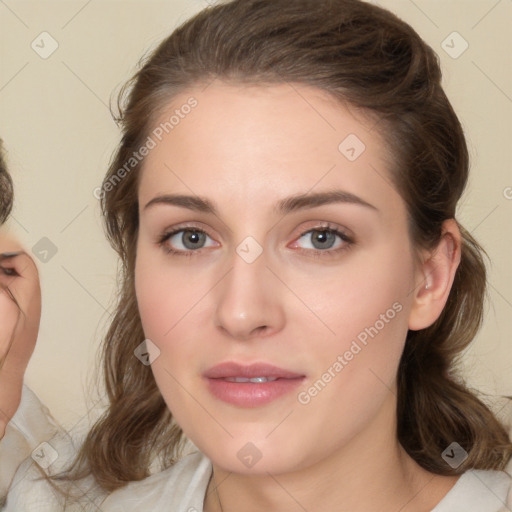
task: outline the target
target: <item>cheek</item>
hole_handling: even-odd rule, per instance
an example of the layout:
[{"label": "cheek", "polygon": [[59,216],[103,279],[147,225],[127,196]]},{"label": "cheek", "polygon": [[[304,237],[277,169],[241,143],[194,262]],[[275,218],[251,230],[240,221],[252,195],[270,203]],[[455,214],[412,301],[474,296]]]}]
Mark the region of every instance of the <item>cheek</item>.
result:
[{"label": "cheek", "polygon": [[193,274],[182,268],[165,264],[165,255],[154,254],[142,249],[138,254],[135,269],[135,285],[138,307],[146,337],[165,343],[187,318],[192,313],[207,289],[207,283],[198,275]]},{"label": "cheek", "polygon": [[317,344],[314,353],[309,347],[313,371],[311,377],[297,396],[304,431],[313,435],[321,429],[326,438],[335,443],[347,442],[367,425],[371,423],[395,388],[396,375],[407,331],[407,306],[397,299],[398,293],[392,294],[389,287],[380,290],[361,285],[357,292],[340,296],[337,306],[325,318],[336,334],[331,336],[324,336],[322,342]]},{"label": "cheek", "polygon": [[[315,312],[317,316],[329,329],[323,329],[325,342],[323,346],[335,351],[347,349],[351,341],[358,338],[363,343],[378,331],[378,337],[401,342],[407,329],[408,321],[408,314],[413,298],[411,287],[414,277],[414,267],[410,255],[405,251],[396,251],[390,244],[377,250],[362,251],[335,270],[315,277],[314,281],[308,276],[287,275],[288,282],[294,282],[294,292]],[[295,321],[306,328],[307,315],[300,308],[295,310]],[[313,325],[314,318],[309,317],[309,324]]]},{"label": "cheek", "polygon": [[[158,281],[150,274],[142,272],[138,274],[136,280],[136,292],[139,311],[144,332],[146,337],[153,340],[161,340],[165,334],[173,326],[172,301],[172,296],[164,292]],[[167,308],[168,314],[163,314]]]},{"label": "cheek", "polygon": [[135,270],[135,286],[139,312],[145,336],[157,345],[160,352],[158,357],[151,366],[158,386],[170,409],[178,409],[182,399],[186,402],[188,395],[182,391],[181,384],[188,390],[198,374],[197,365],[198,354],[204,353],[204,337],[201,332],[201,328],[206,325],[206,296],[212,286],[202,272],[190,272],[181,267],[169,265],[162,256],[143,249],[138,254]]},{"label": "cheek", "polygon": [[[361,404],[368,404],[373,400],[377,403],[393,385],[408,329],[408,317],[412,301],[411,286],[414,270],[411,258],[405,253],[383,249],[376,259],[375,254],[361,255],[354,264],[342,269],[316,289],[316,293],[308,292],[307,283],[301,283],[302,290],[309,295],[307,300],[317,305],[316,312],[332,333],[325,331],[322,342],[315,345],[315,356],[314,389],[307,388],[302,402],[335,403],[340,410],[361,410]],[[297,314],[297,320],[306,328],[305,322]],[[315,398],[321,393],[323,398]]]},{"label": "cheek", "polygon": [[194,336],[198,336],[190,321],[192,317],[199,310],[194,308],[200,297],[200,290],[184,277],[185,272],[177,272],[168,266],[162,265],[161,259],[147,253],[143,249],[138,253],[135,271],[135,286],[139,312],[145,336],[158,346],[159,355],[151,365],[155,380],[169,409],[181,420],[181,411],[193,411],[194,403],[187,403],[188,394],[183,393],[183,385],[189,389],[187,382],[193,375],[191,360],[194,354]]}]

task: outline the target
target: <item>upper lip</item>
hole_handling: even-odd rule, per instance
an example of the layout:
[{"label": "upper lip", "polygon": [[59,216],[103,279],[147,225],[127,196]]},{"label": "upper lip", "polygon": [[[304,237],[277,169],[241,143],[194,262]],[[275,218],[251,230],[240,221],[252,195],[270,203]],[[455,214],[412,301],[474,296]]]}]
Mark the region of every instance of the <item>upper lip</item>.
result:
[{"label": "upper lip", "polygon": [[265,363],[257,363],[246,365],[234,362],[225,362],[214,366],[209,369],[204,373],[204,377],[212,379],[218,379],[234,377],[243,377],[247,378],[266,377],[289,379],[302,378],[304,375],[277,367],[273,365]]}]

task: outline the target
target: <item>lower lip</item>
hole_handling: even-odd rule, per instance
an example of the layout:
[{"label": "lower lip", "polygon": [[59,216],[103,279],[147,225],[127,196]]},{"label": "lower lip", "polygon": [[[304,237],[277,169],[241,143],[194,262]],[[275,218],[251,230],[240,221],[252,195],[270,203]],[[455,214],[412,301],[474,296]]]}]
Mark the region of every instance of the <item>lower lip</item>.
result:
[{"label": "lower lip", "polygon": [[300,377],[292,379],[278,379],[273,381],[261,383],[240,383],[228,381],[220,379],[207,379],[210,392],[217,398],[227,403],[242,407],[253,408],[267,404],[293,391],[303,382],[304,378]]}]

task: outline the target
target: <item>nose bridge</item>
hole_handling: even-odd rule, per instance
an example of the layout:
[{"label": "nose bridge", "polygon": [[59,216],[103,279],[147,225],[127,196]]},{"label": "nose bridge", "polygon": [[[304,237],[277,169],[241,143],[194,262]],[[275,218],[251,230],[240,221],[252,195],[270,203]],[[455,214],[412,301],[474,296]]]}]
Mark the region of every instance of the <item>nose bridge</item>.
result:
[{"label": "nose bridge", "polygon": [[248,339],[258,333],[264,333],[268,334],[282,328],[284,317],[283,306],[280,302],[281,294],[278,289],[278,282],[267,267],[268,260],[264,251],[255,240],[249,237],[238,245],[231,257],[230,264],[231,270],[220,283],[215,314],[215,324],[236,339]]}]

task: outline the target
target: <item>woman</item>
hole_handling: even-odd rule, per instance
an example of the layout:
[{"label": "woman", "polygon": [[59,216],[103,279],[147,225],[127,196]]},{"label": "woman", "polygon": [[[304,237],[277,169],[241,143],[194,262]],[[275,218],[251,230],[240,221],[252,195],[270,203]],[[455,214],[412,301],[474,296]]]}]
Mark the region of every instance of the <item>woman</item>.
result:
[{"label": "woman", "polygon": [[[7,423],[15,413],[20,399],[24,372],[35,345],[40,320],[41,302],[38,272],[33,260],[23,250],[20,244],[3,227],[0,233],[0,405],[0,435],[3,435]],[[0,140],[0,226],[7,220],[13,205],[13,185],[5,163],[2,145]]]},{"label": "woman", "polygon": [[[486,273],[479,245],[455,219],[456,206],[468,178],[468,156],[462,129],[440,85],[441,75],[435,54],[408,25],[381,8],[356,0],[235,0],[203,11],[162,42],[130,83],[122,117],[123,137],[100,192],[108,237],[123,263],[119,304],[104,344],[104,371],[109,407],[87,435],[72,468],[62,474],[74,445],[63,436],[48,443],[59,458],[45,469],[50,478],[38,478],[38,466],[29,461],[19,466],[5,510],[29,510],[47,500],[50,511],[84,505],[107,510],[253,511],[258,510],[506,511],[511,478],[504,470],[512,455],[510,437],[489,409],[467,389],[456,373],[455,359],[472,340],[481,322]],[[185,437],[200,450],[181,458]]]},{"label": "woman", "polygon": [[[27,445],[25,437],[19,434],[10,422],[17,411],[21,398],[24,372],[34,348],[38,333],[41,308],[41,296],[38,273],[35,263],[24,251],[18,241],[9,234],[5,228],[1,228],[0,233],[0,439],[8,431],[7,442],[0,443],[0,458],[2,471],[0,473],[0,504],[4,500],[13,472],[27,455],[26,451]],[[0,140],[0,226],[7,220],[13,205],[13,186],[11,178],[7,171],[2,145]],[[35,412],[37,408],[36,398],[32,403],[27,395],[26,405]]]}]

